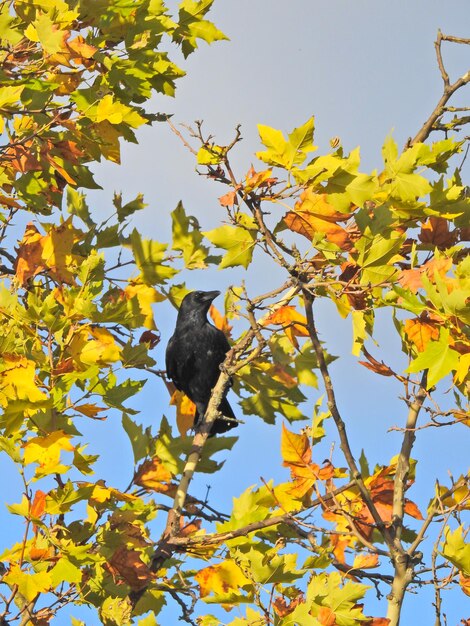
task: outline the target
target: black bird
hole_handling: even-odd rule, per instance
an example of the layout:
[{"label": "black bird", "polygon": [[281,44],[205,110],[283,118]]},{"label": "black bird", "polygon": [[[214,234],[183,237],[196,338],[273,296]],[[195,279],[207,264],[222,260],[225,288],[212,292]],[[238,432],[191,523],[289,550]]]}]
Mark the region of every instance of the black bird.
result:
[{"label": "black bird", "polygon": [[[174,383],[178,390],[182,391],[195,403],[197,410],[195,421],[195,426],[203,419],[209,402],[212,390],[220,376],[220,365],[224,360],[230,346],[225,334],[207,321],[207,313],[213,300],[219,295],[220,291],[194,291],[186,295],[182,302],[178,313],[175,331],[168,344],[166,351],[166,367],[167,375]],[[223,433],[238,425],[233,410],[225,397],[217,407],[222,415],[233,420],[217,418],[211,428],[210,436]]]}]

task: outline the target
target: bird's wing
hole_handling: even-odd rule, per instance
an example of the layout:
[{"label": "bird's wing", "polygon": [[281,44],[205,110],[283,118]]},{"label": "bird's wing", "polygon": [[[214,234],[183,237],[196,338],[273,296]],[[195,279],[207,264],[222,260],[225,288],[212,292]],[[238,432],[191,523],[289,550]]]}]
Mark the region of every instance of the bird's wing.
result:
[{"label": "bird's wing", "polygon": [[172,380],[175,385],[177,389],[181,389],[180,385],[178,381],[178,373],[177,350],[175,336],[172,336],[169,341],[166,350],[165,358],[166,366],[166,374],[168,379]]}]

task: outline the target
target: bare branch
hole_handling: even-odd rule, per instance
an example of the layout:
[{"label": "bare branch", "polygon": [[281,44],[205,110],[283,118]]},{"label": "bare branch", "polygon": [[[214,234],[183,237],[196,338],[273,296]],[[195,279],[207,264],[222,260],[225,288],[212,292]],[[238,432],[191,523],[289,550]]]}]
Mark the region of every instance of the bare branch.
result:
[{"label": "bare branch", "polygon": [[470,71],[468,71],[453,83],[451,83],[443,62],[441,46],[443,41],[462,44],[470,44],[470,40],[444,35],[443,35],[439,29],[435,45],[437,61],[444,85],[443,93],[436,106],[431,114],[415,137],[408,141],[407,147],[410,147],[416,143],[425,141],[436,127],[437,123],[445,112],[447,103],[456,91],[470,82]]}]

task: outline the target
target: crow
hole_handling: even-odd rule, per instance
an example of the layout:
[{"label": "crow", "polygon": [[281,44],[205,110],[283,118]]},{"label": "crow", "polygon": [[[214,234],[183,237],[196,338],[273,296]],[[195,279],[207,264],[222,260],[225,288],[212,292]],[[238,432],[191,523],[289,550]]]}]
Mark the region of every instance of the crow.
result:
[{"label": "crow", "polygon": [[[213,300],[219,295],[220,291],[195,291],[187,294],[182,301],[178,314],[175,331],[168,343],[166,351],[166,369],[168,378],[173,381],[177,389],[182,391],[195,403],[197,410],[195,425],[199,424],[205,415],[212,391],[220,375],[220,365],[224,360],[230,346],[225,334],[207,321],[207,313]],[[210,436],[225,432],[238,425],[229,402],[224,398],[219,405],[218,409],[223,416],[228,419],[217,418],[211,428]]]}]

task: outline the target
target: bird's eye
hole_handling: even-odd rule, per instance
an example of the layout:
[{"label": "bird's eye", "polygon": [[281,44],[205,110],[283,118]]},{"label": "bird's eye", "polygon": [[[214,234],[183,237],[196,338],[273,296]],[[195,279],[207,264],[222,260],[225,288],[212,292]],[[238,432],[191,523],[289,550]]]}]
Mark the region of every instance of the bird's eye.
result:
[{"label": "bird's eye", "polygon": [[195,297],[198,298],[200,298],[202,296],[202,292],[200,291],[196,291],[195,293]]}]

